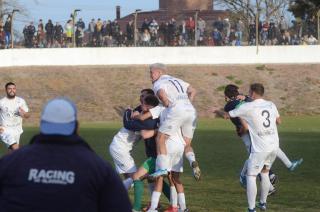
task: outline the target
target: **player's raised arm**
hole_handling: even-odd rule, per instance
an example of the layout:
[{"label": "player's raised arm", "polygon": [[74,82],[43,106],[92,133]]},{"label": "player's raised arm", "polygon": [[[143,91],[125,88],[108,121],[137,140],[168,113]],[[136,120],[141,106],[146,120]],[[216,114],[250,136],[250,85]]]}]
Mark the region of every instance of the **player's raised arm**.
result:
[{"label": "player's raised arm", "polygon": [[194,99],[196,94],[196,89],[195,89],[191,86],[190,85],[187,89],[187,93],[189,98],[192,103]]}]

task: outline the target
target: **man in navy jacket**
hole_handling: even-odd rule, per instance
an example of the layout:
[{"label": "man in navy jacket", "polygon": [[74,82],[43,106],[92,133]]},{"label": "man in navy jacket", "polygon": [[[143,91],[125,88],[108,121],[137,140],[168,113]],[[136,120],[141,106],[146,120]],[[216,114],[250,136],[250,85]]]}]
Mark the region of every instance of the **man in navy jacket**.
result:
[{"label": "man in navy jacket", "polygon": [[108,164],[93,152],[89,146],[77,133],[78,122],[77,121],[77,110],[73,103],[65,99],[59,98],[48,102],[42,113],[40,127],[40,134],[35,136],[31,141],[29,145],[20,149],[13,153],[4,157],[0,161],[0,205],[1,211],[7,211],[14,212],[19,211],[41,212],[39,211],[54,212],[61,212],[65,211],[70,212],[95,212],[105,211],[120,212],[131,212],[131,207],[128,196],[118,176]]}]

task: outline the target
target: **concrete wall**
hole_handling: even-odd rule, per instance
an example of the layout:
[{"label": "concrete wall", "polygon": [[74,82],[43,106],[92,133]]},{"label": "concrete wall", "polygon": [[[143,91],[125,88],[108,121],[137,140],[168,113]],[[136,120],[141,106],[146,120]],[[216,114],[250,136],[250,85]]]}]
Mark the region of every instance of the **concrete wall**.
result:
[{"label": "concrete wall", "polygon": [[320,45],[316,46],[275,46],[259,47],[258,55],[256,47],[161,47],[155,48],[151,47],[123,48],[81,48],[59,49],[18,49],[0,50],[0,67],[21,66],[61,66],[96,65],[141,65],[159,62],[170,64],[194,64],[198,65],[215,64],[273,64],[320,63]]}]

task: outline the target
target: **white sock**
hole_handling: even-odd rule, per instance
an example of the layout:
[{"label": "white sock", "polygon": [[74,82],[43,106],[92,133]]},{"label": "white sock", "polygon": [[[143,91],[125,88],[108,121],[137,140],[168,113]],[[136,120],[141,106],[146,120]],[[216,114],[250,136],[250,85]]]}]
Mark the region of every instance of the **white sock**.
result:
[{"label": "white sock", "polygon": [[194,152],[187,152],[185,155],[190,164],[191,167],[192,163],[192,162],[196,161]]},{"label": "white sock", "polygon": [[151,200],[151,204],[150,209],[152,210],[156,210],[156,209],[158,206],[159,201],[161,194],[161,192],[157,192],[155,190],[152,194]]},{"label": "white sock", "polygon": [[184,211],[186,208],[185,194],[183,193],[178,193],[178,201],[180,208],[180,210]]},{"label": "white sock", "polygon": [[255,202],[257,193],[256,176],[248,176],[246,177],[247,181],[247,196],[249,209],[254,209],[255,207]]},{"label": "white sock", "polygon": [[132,178],[128,178],[124,180],[123,179],[124,188],[125,186],[126,190],[129,190],[131,188],[133,181],[133,179]]},{"label": "white sock", "polygon": [[277,152],[277,157],[284,163],[287,168],[290,168],[292,165],[292,163],[283,151],[279,148]]},{"label": "white sock", "polygon": [[148,184],[150,194],[151,197],[154,190],[155,186],[155,183],[153,182],[149,183]]},{"label": "white sock", "polygon": [[269,190],[270,186],[271,182],[270,184],[269,173],[260,173],[261,179],[261,189],[260,193],[261,191],[260,198],[260,203],[266,203]]},{"label": "white sock", "polygon": [[178,195],[175,187],[173,186],[171,186],[170,189],[170,202],[171,206],[176,207],[177,207]]},{"label": "white sock", "polygon": [[168,169],[169,159],[167,155],[165,155],[161,154],[157,156],[156,163],[156,170],[160,170],[158,169],[164,170]]},{"label": "white sock", "polygon": [[244,164],[241,172],[241,176],[246,176],[247,172],[247,168],[248,160],[246,160]]}]

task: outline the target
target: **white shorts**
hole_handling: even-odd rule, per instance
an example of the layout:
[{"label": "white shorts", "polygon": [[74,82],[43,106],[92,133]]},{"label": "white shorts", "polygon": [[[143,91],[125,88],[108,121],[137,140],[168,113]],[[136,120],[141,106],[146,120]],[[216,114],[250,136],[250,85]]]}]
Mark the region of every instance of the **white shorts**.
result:
[{"label": "white shorts", "polygon": [[197,120],[197,115],[195,109],[191,108],[185,108],[179,107],[181,108],[169,108],[165,110],[167,110],[163,117],[160,119],[162,120],[160,124],[159,131],[160,132],[169,136],[174,134],[179,129],[181,129],[182,133],[183,136],[192,139],[193,137],[196,126]]},{"label": "white shorts", "polygon": [[118,174],[133,173],[135,173],[137,170],[133,157],[131,155],[130,150],[126,150],[125,148],[122,148],[117,145],[115,145],[114,140],[113,140],[109,147],[109,151],[113,159],[115,166],[115,168]]},{"label": "white shorts", "polygon": [[277,150],[275,150],[271,152],[265,152],[251,153],[248,160],[247,175],[257,176],[262,170],[265,165],[266,167],[266,168],[270,170],[272,165],[276,158]]},{"label": "white shorts", "polygon": [[15,133],[8,130],[5,130],[4,132],[0,134],[0,138],[1,140],[6,146],[8,148],[14,144],[19,144],[20,140],[20,137],[21,133]]},{"label": "white shorts", "polygon": [[183,163],[184,145],[181,141],[175,141],[169,138],[166,142],[167,153],[168,159],[168,171],[181,172],[183,172]]},{"label": "white shorts", "polygon": [[243,135],[242,134],[241,138],[245,146],[248,153],[250,154],[251,150],[251,140],[250,135],[251,134],[247,133]]}]

